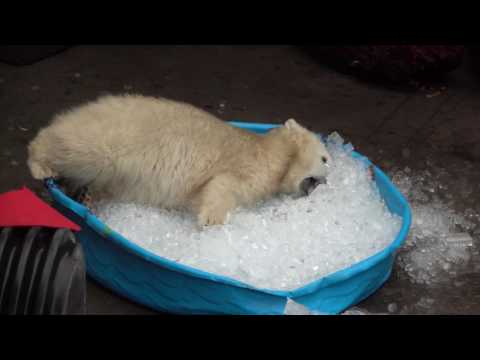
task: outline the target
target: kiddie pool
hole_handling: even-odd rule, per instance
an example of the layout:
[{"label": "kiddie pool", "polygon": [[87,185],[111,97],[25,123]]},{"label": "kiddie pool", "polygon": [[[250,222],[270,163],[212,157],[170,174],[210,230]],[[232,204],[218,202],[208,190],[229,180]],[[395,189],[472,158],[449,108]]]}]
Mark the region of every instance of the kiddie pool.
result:
[{"label": "kiddie pool", "polygon": [[[83,229],[75,235],[81,242],[85,253],[87,273],[104,286],[123,296],[139,303],[160,311],[182,314],[216,314],[283,315],[289,298],[313,311],[325,314],[337,314],[361,301],[377,290],[390,276],[397,249],[403,244],[408,233],[411,221],[411,213],[408,203],[383,172],[374,166],[375,180],[380,192],[390,211],[402,217],[402,226],[396,237],[388,247],[376,254],[349,267],[319,279],[293,291],[281,291],[257,288],[227,277],[198,270],[161,257],[133,243],[104,224],[84,206],[74,201],[63,193],[52,180],[46,180],[46,187],[53,198],[55,207]],[[265,133],[279,125],[238,122],[232,121],[231,125],[258,133]],[[353,156],[369,165],[373,165],[366,157],[354,152]]]}]

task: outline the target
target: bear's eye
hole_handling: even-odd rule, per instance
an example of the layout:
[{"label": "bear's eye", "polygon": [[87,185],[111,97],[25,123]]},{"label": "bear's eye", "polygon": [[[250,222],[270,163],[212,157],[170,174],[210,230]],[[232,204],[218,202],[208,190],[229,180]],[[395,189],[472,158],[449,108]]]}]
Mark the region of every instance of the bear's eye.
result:
[{"label": "bear's eye", "polygon": [[323,156],[321,158],[323,162],[323,163],[327,163],[327,158]]}]

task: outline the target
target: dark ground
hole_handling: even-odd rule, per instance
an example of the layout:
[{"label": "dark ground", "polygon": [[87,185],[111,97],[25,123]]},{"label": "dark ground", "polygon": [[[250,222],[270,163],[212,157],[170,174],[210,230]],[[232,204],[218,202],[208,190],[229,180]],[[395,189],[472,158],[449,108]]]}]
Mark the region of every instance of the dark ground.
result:
[{"label": "dark ground", "polygon": [[[26,146],[40,128],[46,124],[55,112],[94,98],[105,92],[115,93],[130,92],[167,97],[193,103],[226,120],[239,119],[254,122],[282,122],[292,117],[320,132],[328,133],[335,129],[386,172],[407,165],[413,170],[423,168],[427,157],[458,171],[460,177],[479,190],[480,128],[480,82],[469,58],[446,79],[447,90],[435,97],[426,92],[407,93],[361,82],[325,67],[295,47],[261,46],[208,47],[168,46],[133,47],[129,46],[80,46],[29,66],[17,67],[0,63],[0,106],[2,118],[0,125],[0,193],[25,185],[41,194],[43,184],[33,181],[26,166]],[[372,312],[387,312],[387,305],[394,301],[410,313],[451,314],[480,314],[480,276],[474,271],[466,271],[456,285],[448,284],[439,289],[431,289],[411,283],[394,274],[382,289],[358,305]],[[89,280],[88,289],[88,313],[149,314],[150,310],[118,297]],[[474,191],[467,203],[479,210],[480,191]],[[427,296],[435,301],[426,308],[417,305],[421,296]],[[412,155],[407,160],[401,153],[407,147]],[[467,206],[466,201],[459,199],[458,207]]]}]

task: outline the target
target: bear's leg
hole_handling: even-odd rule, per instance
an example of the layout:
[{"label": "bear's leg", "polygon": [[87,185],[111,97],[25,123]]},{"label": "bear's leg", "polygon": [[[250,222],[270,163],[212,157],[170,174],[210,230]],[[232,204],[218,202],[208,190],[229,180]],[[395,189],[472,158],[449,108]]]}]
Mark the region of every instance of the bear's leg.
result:
[{"label": "bear's leg", "polygon": [[194,201],[194,207],[197,213],[199,226],[224,224],[228,213],[236,207],[236,203],[234,191],[237,181],[233,176],[227,175],[219,175],[210,180],[202,189],[197,197]]}]

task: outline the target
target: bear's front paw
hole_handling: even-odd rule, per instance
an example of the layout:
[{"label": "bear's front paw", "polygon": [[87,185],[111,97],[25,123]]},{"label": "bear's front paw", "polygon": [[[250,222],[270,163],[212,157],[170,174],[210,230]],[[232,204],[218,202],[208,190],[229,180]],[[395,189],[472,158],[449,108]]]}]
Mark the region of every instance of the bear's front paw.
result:
[{"label": "bear's front paw", "polygon": [[86,193],[82,201],[83,205],[84,205],[89,209],[91,210],[93,207],[93,200],[91,196],[87,193]]},{"label": "bear's front paw", "polygon": [[224,210],[217,208],[209,208],[207,209],[202,209],[199,214],[198,217],[198,225],[201,227],[215,225],[223,225],[225,222],[227,215],[227,214]]}]

